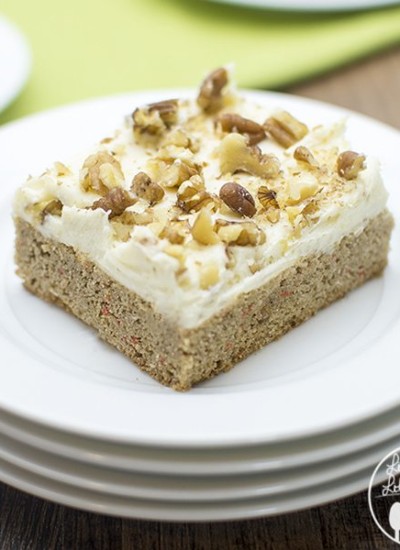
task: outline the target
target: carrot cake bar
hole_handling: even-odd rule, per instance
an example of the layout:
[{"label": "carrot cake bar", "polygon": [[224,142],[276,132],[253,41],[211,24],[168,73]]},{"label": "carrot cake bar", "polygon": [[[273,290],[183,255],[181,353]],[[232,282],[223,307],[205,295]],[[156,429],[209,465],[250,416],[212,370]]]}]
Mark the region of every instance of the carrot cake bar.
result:
[{"label": "carrot cake bar", "polygon": [[95,329],[101,338],[129,357],[134,363],[158,381],[177,390],[185,390],[228,369],[372,277],[380,275],[386,266],[392,219],[386,208],[387,196],[376,160],[354,151],[346,144],[344,122],[333,125],[309,127],[299,111],[295,113],[269,108],[237,94],[229,82],[229,71],[220,67],[205,78],[195,99],[170,99],[138,107],[112,137],[106,137],[90,151],[68,164],[57,162],[40,177],[31,177],[17,192],[14,207],[16,231],[16,263],[25,287],[41,298],[56,303]]}]

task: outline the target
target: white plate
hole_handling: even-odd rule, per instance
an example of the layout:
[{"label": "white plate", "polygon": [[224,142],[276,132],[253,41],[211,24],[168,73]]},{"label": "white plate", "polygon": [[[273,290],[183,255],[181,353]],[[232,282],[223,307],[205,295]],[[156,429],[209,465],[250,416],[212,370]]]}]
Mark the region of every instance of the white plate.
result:
[{"label": "white plate", "polygon": [[30,50],[24,37],[16,27],[11,22],[0,16],[0,112],[17,96],[24,85],[30,72],[31,62]]},{"label": "white plate", "polygon": [[[162,387],[132,366],[128,360],[98,340],[94,332],[72,317],[25,292],[13,271],[13,230],[10,218],[11,200],[16,187],[30,173],[40,172],[51,160],[65,160],[74,151],[109,133],[137,104],[183,94],[177,90],[141,93],[87,102],[40,114],[4,127],[0,132],[2,197],[0,207],[0,338],[3,358],[0,389],[0,406],[6,410],[55,428],[112,441],[170,447],[238,446],[304,437],[343,427],[384,412],[400,403],[400,370],[397,366],[397,343],[400,325],[400,295],[398,288],[400,269],[400,228],[398,223],[393,236],[390,263],[383,277],[370,282],[320,313],[312,319],[226,373],[184,394]],[[353,148],[380,156],[385,182],[391,194],[390,206],[396,218],[400,220],[400,194],[398,160],[400,137],[397,131],[361,115],[350,114],[348,136]],[[282,94],[253,92],[250,96],[274,108],[281,106],[310,124],[329,123],[349,114],[344,110],[313,101]]]},{"label": "white plate", "polygon": [[251,469],[244,475],[229,475],[223,474],[216,476],[158,475],[104,468],[95,462],[89,465],[76,460],[59,457],[17,441],[0,433],[0,458],[9,462],[27,471],[80,488],[88,489],[93,491],[132,498],[139,498],[177,502],[181,501],[196,502],[218,500],[223,501],[242,500],[270,495],[279,495],[301,489],[305,489],[352,474],[369,467],[372,471],[377,463],[389,452],[398,446],[399,440],[398,436],[367,449],[328,461],[305,466],[294,469],[262,473],[252,473]]},{"label": "white plate", "polygon": [[[168,521],[218,521],[255,518],[286,513],[324,504],[367,489],[372,472],[369,468],[331,482],[282,495],[266,496],[246,500],[191,502],[176,502],[129,498],[75,487],[25,470],[5,460],[0,459],[0,467],[1,479],[6,483],[34,495],[62,504],[98,513],[140,519]],[[377,484],[382,480],[377,479]]]},{"label": "white plate", "polygon": [[210,0],[215,2],[246,7],[291,11],[322,12],[338,11],[357,10],[362,10],[376,8],[380,8],[386,6],[399,4],[399,0]]},{"label": "white plate", "polygon": [[0,412],[0,432],[15,440],[54,455],[79,461],[86,464],[138,473],[162,475],[207,476],[233,475],[266,472],[288,471],[294,468],[343,457],[361,451],[400,435],[400,409],[395,409],[366,422],[347,427],[345,430],[328,433],[321,436],[281,443],[240,448],[224,448],[187,450],[183,449],[161,449],[137,446],[113,444],[49,429],[4,413]]}]

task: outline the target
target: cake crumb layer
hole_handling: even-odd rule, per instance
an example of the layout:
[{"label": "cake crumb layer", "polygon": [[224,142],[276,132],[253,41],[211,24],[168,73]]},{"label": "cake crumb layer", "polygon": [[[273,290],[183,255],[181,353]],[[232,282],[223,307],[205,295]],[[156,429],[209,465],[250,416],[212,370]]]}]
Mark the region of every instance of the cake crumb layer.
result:
[{"label": "cake crumb layer", "polygon": [[23,219],[16,218],[16,260],[19,276],[23,279],[25,287],[39,297],[62,307],[96,330],[100,338],[118,349],[157,381],[176,390],[188,390],[194,385],[231,368],[237,363],[309,318],[320,310],[370,279],[381,274],[387,263],[388,246],[393,223],[392,215],[386,210],[370,220],[361,233],[348,235],[340,240],[330,253],[321,253],[302,257],[261,287],[242,294],[222,310],[196,328],[188,329],[180,327],[156,311],[150,303],[108,276],[85,255],[76,251],[71,247],[48,238]]}]

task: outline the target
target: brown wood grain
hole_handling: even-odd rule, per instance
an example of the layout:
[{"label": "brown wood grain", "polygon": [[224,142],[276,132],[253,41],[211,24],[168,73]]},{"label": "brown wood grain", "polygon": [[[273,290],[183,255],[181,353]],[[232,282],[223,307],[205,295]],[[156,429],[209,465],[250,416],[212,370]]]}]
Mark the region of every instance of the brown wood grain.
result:
[{"label": "brown wood grain", "polygon": [[[185,523],[164,523],[114,518],[80,511],[54,504],[26,494],[0,483],[0,550],[73,550],[77,549],[148,550],[243,550],[360,550],[395,549],[399,547],[384,538],[371,519],[367,505],[366,492],[328,505],[287,515],[249,521],[195,524]],[[362,112],[400,129],[400,49],[395,49],[310,82],[296,85],[285,91],[329,102]]]}]

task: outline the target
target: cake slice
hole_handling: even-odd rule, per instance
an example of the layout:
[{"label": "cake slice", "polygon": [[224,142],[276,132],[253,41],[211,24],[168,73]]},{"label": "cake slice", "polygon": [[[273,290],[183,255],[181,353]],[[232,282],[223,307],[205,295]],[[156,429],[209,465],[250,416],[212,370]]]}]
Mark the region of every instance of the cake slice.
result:
[{"label": "cake slice", "polygon": [[382,182],[377,161],[351,150],[345,139],[343,121],[329,127],[308,127],[301,114],[272,109],[237,94],[231,87],[227,70],[221,67],[209,75],[202,84],[196,99],[171,99],[138,107],[116,133],[67,165],[57,162],[41,176],[31,178],[17,191],[14,208],[17,271],[27,289],[43,299],[59,305],[95,329],[103,340],[115,347],[156,380],[177,390],[185,390],[226,370],[373,277],[381,274],[386,265],[393,220],[386,208],[387,195]]}]

